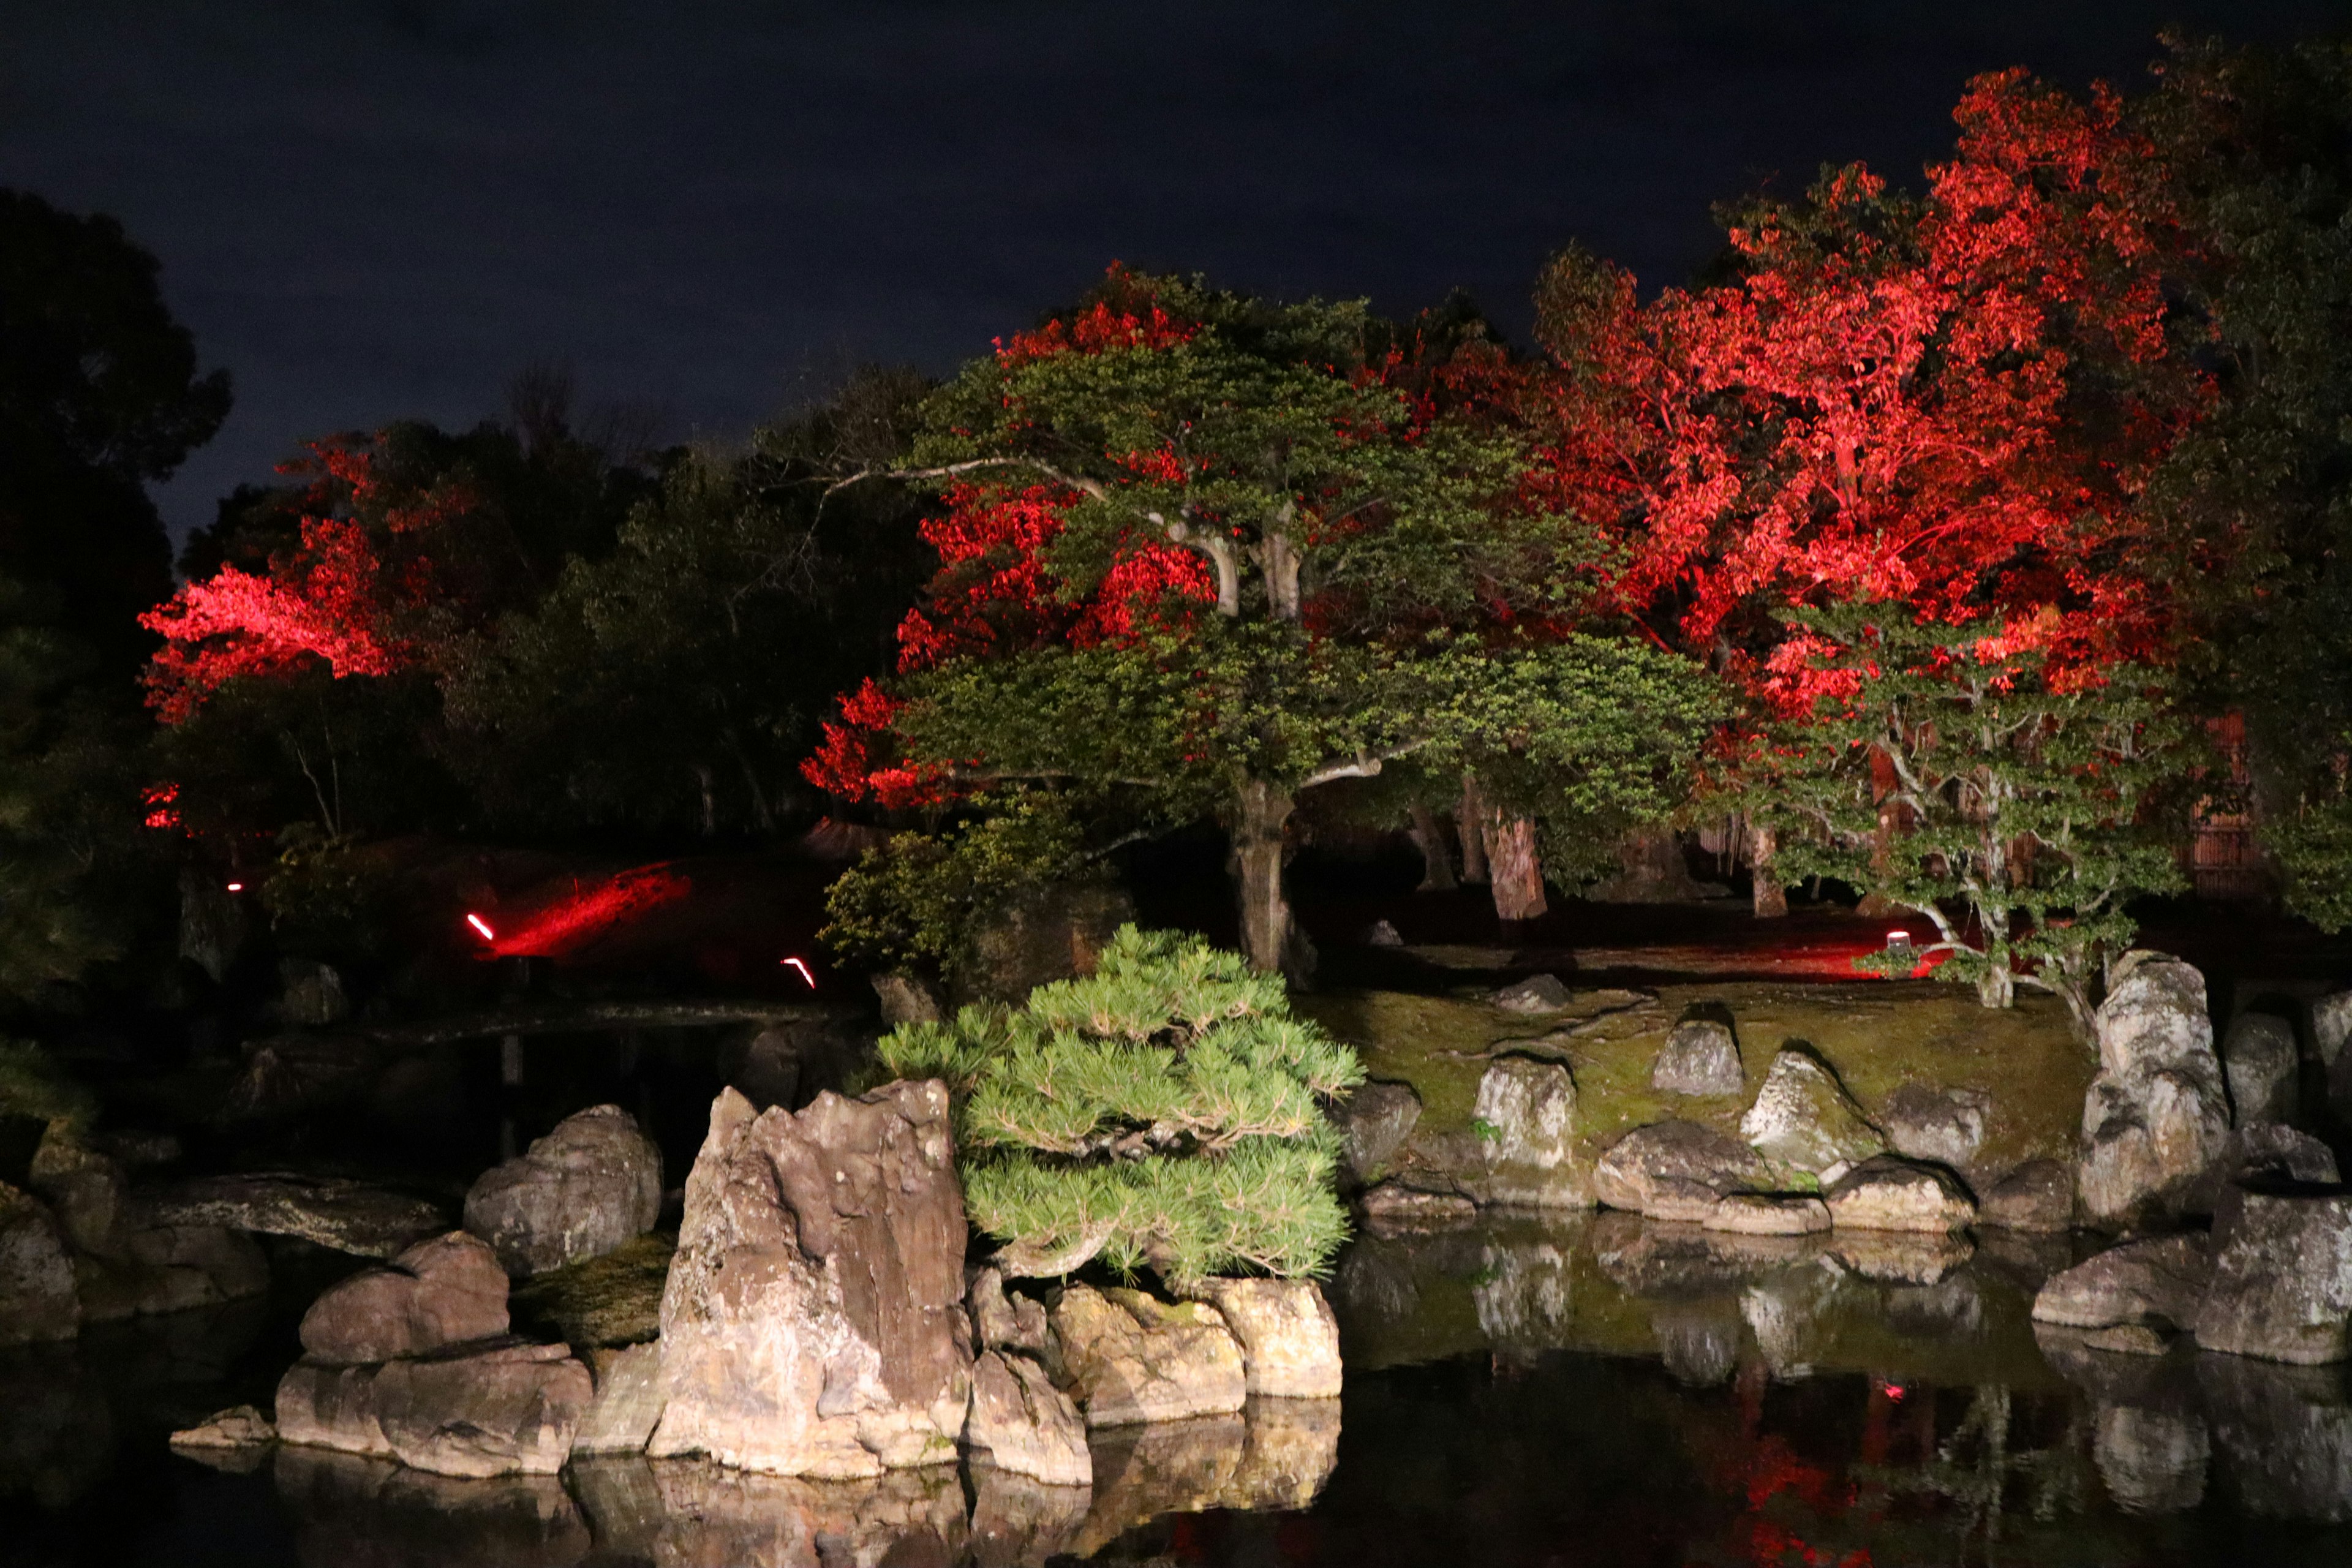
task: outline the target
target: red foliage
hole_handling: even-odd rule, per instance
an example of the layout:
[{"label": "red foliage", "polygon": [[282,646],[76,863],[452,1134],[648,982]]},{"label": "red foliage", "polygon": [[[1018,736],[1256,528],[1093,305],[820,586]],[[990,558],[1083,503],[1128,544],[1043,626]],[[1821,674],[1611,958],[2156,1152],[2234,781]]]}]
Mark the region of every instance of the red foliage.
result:
[{"label": "red foliage", "polygon": [[[1064,600],[1047,574],[1045,557],[1076,496],[1055,486],[970,481],[947,490],[945,513],[924,523],[921,533],[942,558],[921,606],[908,612],[898,627],[899,671],[911,674],[961,658],[1011,653],[1064,643],[1081,647],[1122,641],[1214,598],[1213,580],[1198,555],[1150,539],[1131,540],[1084,599]],[[953,792],[944,768],[899,761],[888,730],[900,704],[870,680],[841,699],[838,717],[823,724],[824,740],[801,770],[809,782],[834,795],[896,809],[941,801]],[[1163,349],[1190,340],[1196,330],[1140,293],[1140,280],[1114,265],[1105,286],[1112,298],[996,346],[1000,361],[1017,365],[1060,354]],[[1144,479],[1171,482],[1183,478],[1182,463],[1171,452],[1107,453]]]},{"label": "red foliage", "polygon": [[383,566],[364,529],[354,523],[310,517],[301,522],[301,548],[273,558],[267,576],[226,565],[209,579],[184,584],[170,600],[140,616],[141,625],[167,639],[145,675],[150,702],[166,723],[183,722],[223,683],[238,676],[280,674],[313,658],[327,662],[336,677],[389,674],[404,663],[407,651],[390,629],[391,596]]},{"label": "red foliage", "polygon": [[1770,209],[1729,235],[1744,273],[1735,283],[1638,306],[1624,278],[1614,298],[1587,299],[1572,333],[1574,359],[1543,389],[1544,486],[1557,500],[1622,533],[1632,556],[1615,587],[1628,608],[1662,616],[1682,640],[1770,682],[1755,659],[1778,634],[1758,611],[1783,605],[1891,597],[1928,619],[2000,614],[2032,620],[2038,640],[2072,660],[2150,655],[2169,636],[2163,604],[2136,563],[2135,486],[2200,402],[2201,383],[2168,353],[2160,264],[2170,219],[2141,177],[2150,153],[2124,129],[2111,93],[2082,105],[2012,72],[1979,79],[1955,113],[1962,132],[1953,160],[1934,169],[1916,227],[1892,217],[1881,181],[1857,167],[1826,180],[1807,213]]}]

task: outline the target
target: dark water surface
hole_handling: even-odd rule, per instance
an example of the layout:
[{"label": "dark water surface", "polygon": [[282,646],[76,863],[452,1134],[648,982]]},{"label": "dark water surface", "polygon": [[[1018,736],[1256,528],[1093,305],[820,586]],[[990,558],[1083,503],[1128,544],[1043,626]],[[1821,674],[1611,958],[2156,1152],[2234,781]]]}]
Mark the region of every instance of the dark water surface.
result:
[{"label": "dark water surface", "polygon": [[1244,1415],[1099,1434],[1092,1495],[947,1468],[860,1487],[751,1478],[686,1462],[600,1461],[555,1479],[462,1483],[338,1456],[285,1449],[240,1475],[170,1454],[163,1436],[227,1403],[261,1403],[292,1352],[292,1300],[89,1332],[77,1344],[0,1359],[0,1562],[47,1564],[302,1564],[306,1568],[628,1564],[1013,1565],[1060,1555],[1140,1564],[2352,1564],[2352,1398],[2343,1373],[2194,1354],[2127,1357],[2033,1333],[2027,1312],[2038,1279],[2071,1259],[2070,1246],[1990,1237],[1981,1244],[1736,1239],[1608,1216],[1569,1224],[1503,1223],[1447,1236],[1359,1240],[1332,1286],[1350,1363],[1341,1403],[1258,1402]]}]

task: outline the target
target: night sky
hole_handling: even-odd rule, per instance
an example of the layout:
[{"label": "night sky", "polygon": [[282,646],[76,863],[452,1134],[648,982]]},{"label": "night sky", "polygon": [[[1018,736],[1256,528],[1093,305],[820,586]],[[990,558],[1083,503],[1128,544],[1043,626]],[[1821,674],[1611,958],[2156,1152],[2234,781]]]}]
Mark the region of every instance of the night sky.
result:
[{"label": "night sky", "polygon": [[209,519],[216,496],[268,471],[299,437],[415,415],[463,425],[502,407],[504,382],[527,363],[568,360],[590,397],[658,406],[672,437],[731,437],[872,359],[944,368],[1077,292],[1113,258],[1276,294],[1362,295],[1402,311],[1464,286],[1514,332],[1542,258],[1572,237],[1630,265],[1649,283],[1677,281],[1714,248],[1707,204],[1767,182],[1794,189],[1824,160],[1862,159],[1905,180],[1949,145],[1948,109],[1969,74],[2018,63],[2076,88],[2101,75],[2136,86],[2167,23],[2269,41],[2345,23],[2343,0],[2036,0],[1994,4],[1554,3],[1140,4],[883,0],[859,5],[601,4],[601,0],[188,0],[182,5],[0,0],[0,182],[117,216],[163,261],[168,299],[238,392],[230,424],[161,496],[175,530]]}]

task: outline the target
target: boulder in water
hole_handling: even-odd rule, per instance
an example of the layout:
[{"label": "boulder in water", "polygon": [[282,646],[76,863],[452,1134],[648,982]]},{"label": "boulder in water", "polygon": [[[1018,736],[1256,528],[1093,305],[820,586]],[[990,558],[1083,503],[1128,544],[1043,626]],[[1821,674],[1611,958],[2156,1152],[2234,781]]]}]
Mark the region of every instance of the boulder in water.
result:
[{"label": "boulder in water", "polygon": [[1053,1307],[1052,1319],[1063,1360],[1066,1384],[1092,1428],[1239,1412],[1248,1394],[1242,1351],[1217,1309],[1204,1301],[1165,1303],[1138,1290],[1070,1285]]},{"label": "boulder in water", "polygon": [[2193,1327],[2213,1269],[2208,1238],[2192,1233],[2133,1242],[2108,1249],[2049,1279],[2035,1297],[2032,1314],[2034,1321],[2077,1329],[2098,1330],[2127,1325],[2182,1330]]},{"label": "boulder in water", "polygon": [[1905,1083],[1888,1095],[1880,1121],[1890,1147],[1906,1158],[1940,1164],[1962,1174],[1973,1172],[1992,1105],[1991,1096],[1972,1088],[1937,1089],[1916,1083]]},{"label": "boulder in water", "polygon": [[1941,1168],[1882,1154],[1864,1160],[1828,1186],[1823,1196],[1833,1225],[1837,1228],[1947,1234],[1967,1228],[1975,1217],[1975,1204],[1959,1183]]},{"label": "boulder in water", "polygon": [[1088,1487],[1093,1478],[1085,1422],[1069,1397],[1055,1388],[1043,1367],[1024,1355],[985,1351],[976,1359],[972,1374],[971,1403],[962,1437],[976,1461],[1052,1486]]},{"label": "boulder in water", "polygon": [[1391,1162],[1410,1137],[1419,1119],[1423,1106],[1416,1091],[1408,1084],[1369,1081],[1353,1089],[1339,1104],[1334,1115],[1341,1133],[1343,1168],[1356,1185],[1370,1185],[1386,1174]]},{"label": "boulder in water", "polygon": [[299,1338],[308,1358],[324,1365],[357,1365],[433,1352],[452,1345],[506,1334],[509,1327],[507,1275],[486,1243],[463,1232],[453,1232],[410,1247],[385,1267],[368,1269],[335,1284],[315,1300],[299,1324]]},{"label": "boulder in water", "polygon": [[2063,1162],[2044,1159],[2026,1162],[2008,1173],[1985,1191],[1978,1217],[1986,1226],[2031,1234],[2056,1234],[2071,1229],[2074,1194],[2074,1172]]},{"label": "boulder in water", "polygon": [[81,1314],[73,1262],[50,1211],[36,1198],[13,1187],[0,1184],[0,1345],[71,1339],[79,1331]]},{"label": "boulder in water", "polygon": [[287,1443],[391,1458],[418,1469],[461,1477],[558,1473],[567,1459],[581,1418],[593,1399],[593,1379],[566,1347],[499,1340],[369,1365],[336,1365],[304,1357],[281,1378],[276,1401],[279,1436]]},{"label": "boulder in water", "polygon": [[709,1133],[687,1184],[685,1217],[662,1302],[661,1334],[667,1406],[647,1450],[656,1457],[703,1454],[733,1467],[845,1480],[951,1458],[969,1405],[971,1355],[963,1305],[966,1216],[953,1162],[947,1089],[937,1081],[900,1082],[852,1100],[825,1091],[797,1114],[776,1107],[758,1115],[740,1094],[723,1090],[713,1105]]},{"label": "boulder in water", "polygon": [[1659,1218],[1703,1223],[1719,1198],[1730,1193],[1770,1186],[1769,1173],[1751,1147],[1710,1128],[1685,1121],[1671,1121],[1633,1128],[1604,1150],[1594,1167],[1593,1186],[1598,1200],[1606,1206]]},{"label": "boulder in water", "polygon": [[2204,978],[2193,966],[2169,956],[2139,949],[2119,960],[2096,1017],[2101,1069],[2086,1094],[2077,1165],[2078,1212],[2088,1224],[2103,1229],[2138,1228],[2210,1211],[2218,1185],[2217,1168],[2228,1152],[2231,1115],[2221,1064],[2213,1050]]},{"label": "boulder in water", "polygon": [[1247,1394],[1283,1398],[1328,1398],[1341,1394],[1342,1371],[1337,1319],[1318,1287],[1312,1280],[1211,1279],[1198,1287],[1197,1295],[1215,1306],[1241,1349]]},{"label": "boulder in water", "polygon": [[2228,1223],[2215,1237],[2212,1281],[2195,1319],[2196,1338],[2200,1348],[2294,1363],[2326,1363],[2352,1357],[2352,1341],[2347,1341],[2347,1317],[2352,1317],[2352,1195],[2334,1189],[2241,1190]]}]

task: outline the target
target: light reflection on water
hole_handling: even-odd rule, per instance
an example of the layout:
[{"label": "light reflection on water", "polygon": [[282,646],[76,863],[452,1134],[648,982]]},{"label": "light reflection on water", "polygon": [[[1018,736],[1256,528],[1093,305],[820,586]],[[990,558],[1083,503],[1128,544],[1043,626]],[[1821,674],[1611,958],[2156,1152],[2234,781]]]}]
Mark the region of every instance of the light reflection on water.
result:
[{"label": "light reflection on water", "polygon": [[2132,1358],[2034,1333],[2027,1310],[2038,1280],[2072,1259],[2068,1245],[1990,1237],[1983,1244],[1729,1237],[1605,1216],[1570,1222],[1502,1221],[1448,1235],[1360,1239],[1331,1285],[1350,1368],[1343,1402],[1257,1401],[1244,1415],[1097,1433],[1092,1492],[950,1468],[854,1486],[747,1476],[694,1463],[604,1459],[555,1479],[458,1482],[344,1456],[288,1449],[235,1474],[167,1455],[161,1435],[221,1405],[260,1395],[291,1352],[285,1311],[185,1315],[0,1361],[0,1557],[39,1564],[568,1565],[1016,1565],[1064,1555],[1106,1562],[1234,1564],[1872,1564],[2337,1563],[2352,1558],[2352,1414],[2344,1373],[2189,1353]]}]

